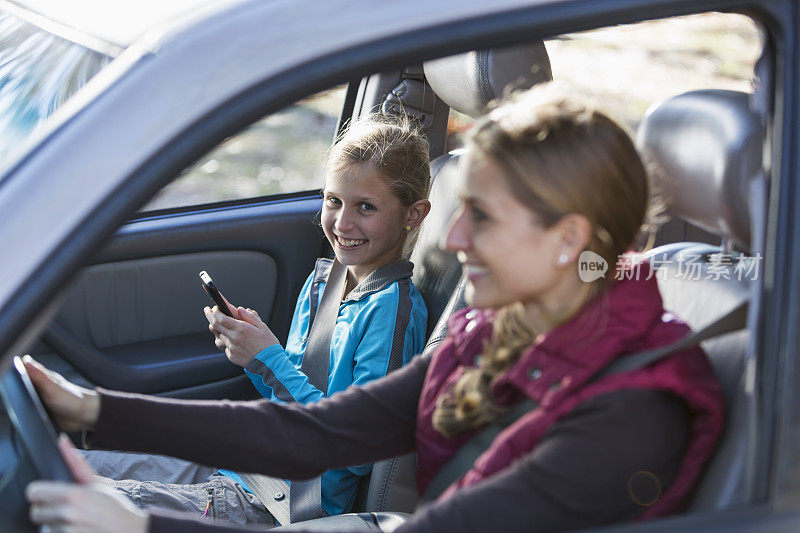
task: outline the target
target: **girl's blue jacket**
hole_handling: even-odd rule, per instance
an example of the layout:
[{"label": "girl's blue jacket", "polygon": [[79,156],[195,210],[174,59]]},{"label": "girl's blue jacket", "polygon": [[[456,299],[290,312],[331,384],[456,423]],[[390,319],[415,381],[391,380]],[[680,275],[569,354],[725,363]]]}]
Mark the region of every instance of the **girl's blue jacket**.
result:
[{"label": "girl's blue jacket", "polygon": [[[362,384],[381,377],[407,363],[414,355],[422,352],[426,340],[427,310],[421,295],[410,279],[413,267],[409,261],[400,261],[378,268],[353,289],[341,303],[331,342],[328,388],[328,396],[354,385]],[[245,368],[246,373],[262,396],[275,401],[304,403],[316,401],[324,397],[323,392],[312,385],[300,370],[310,328],[332,263],[331,259],[318,259],[314,272],[308,278],[299,295],[285,349],[278,345],[268,347],[259,353]],[[322,507],[330,516],[350,511],[354,500],[359,479],[370,472],[371,464],[324,472],[322,479]],[[226,475],[247,487],[235,472],[220,470]]]}]

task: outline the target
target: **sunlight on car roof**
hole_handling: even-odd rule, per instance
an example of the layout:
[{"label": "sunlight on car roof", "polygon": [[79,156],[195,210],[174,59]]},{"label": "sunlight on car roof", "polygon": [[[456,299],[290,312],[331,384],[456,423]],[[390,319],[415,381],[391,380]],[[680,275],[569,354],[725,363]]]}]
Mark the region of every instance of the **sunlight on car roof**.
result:
[{"label": "sunlight on car roof", "polygon": [[[19,0],[15,3],[22,7],[21,11],[14,10],[14,14],[22,17],[50,32],[90,47],[84,37],[100,40],[116,47],[120,51],[151,29],[173,21],[210,4],[226,3],[213,0],[116,0],[111,2],[103,0],[71,0],[67,2],[60,0]],[[109,50],[96,50],[107,54]]]},{"label": "sunlight on car roof", "polygon": [[67,2],[56,0],[19,0],[17,4],[4,3],[0,9],[0,55],[3,59],[0,69],[0,157],[4,161],[12,160],[28,138],[68,99],[133,42],[152,29],[168,27],[209,5],[225,3],[211,0],[150,0],[120,1],[74,0]]}]

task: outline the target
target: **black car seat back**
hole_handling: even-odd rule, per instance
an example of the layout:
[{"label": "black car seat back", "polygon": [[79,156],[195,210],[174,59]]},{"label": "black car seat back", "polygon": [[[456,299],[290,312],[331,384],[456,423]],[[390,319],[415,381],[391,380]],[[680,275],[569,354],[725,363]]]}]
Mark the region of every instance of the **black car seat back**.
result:
[{"label": "black car seat back", "polygon": [[723,389],[727,412],[724,436],[696,491],[691,506],[695,510],[722,509],[746,500],[745,465],[751,426],[752,392],[747,383],[751,362],[746,355],[751,353],[751,335],[756,314],[753,296],[757,292],[760,261],[761,223],[750,223],[764,217],[757,192],[765,186],[762,168],[763,134],[760,117],[750,109],[750,95],[734,91],[704,90],[682,94],[666,100],[647,113],[638,130],[637,144],[656,172],[661,191],[670,207],[671,214],[720,237],[721,246],[687,242],[672,243],[653,249],[645,254],[658,269],[656,273],[665,308],[684,320],[694,330],[700,329],[748,299],[751,303],[747,330],[711,339],[701,345],[708,355]]}]

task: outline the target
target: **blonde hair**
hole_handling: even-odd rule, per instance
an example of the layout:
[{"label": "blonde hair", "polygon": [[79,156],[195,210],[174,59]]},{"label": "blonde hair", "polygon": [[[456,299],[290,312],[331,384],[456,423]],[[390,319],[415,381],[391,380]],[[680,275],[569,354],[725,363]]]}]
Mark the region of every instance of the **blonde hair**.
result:
[{"label": "blonde hair", "polygon": [[[517,199],[531,210],[545,228],[551,227],[569,213],[584,215],[592,225],[592,235],[585,249],[600,255],[613,270],[619,259],[634,243],[645,223],[650,203],[650,188],[646,170],[631,138],[619,125],[602,113],[550,87],[534,89],[514,95],[475,124],[469,140],[469,148],[474,156],[490,158],[503,168],[506,184]],[[440,396],[433,418],[434,427],[444,435],[451,436],[494,420],[504,409],[495,403],[490,394],[491,382],[512,365],[533,342],[537,333],[528,325],[522,304],[516,303],[500,309],[494,320],[492,341],[486,345],[479,366],[466,370],[451,390]],[[607,282],[604,277],[583,285],[583,292],[562,316],[548,318],[556,325],[568,321],[593,297],[601,292]]]},{"label": "blonde hair", "polygon": [[[428,144],[421,132],[408,117],[378,113],[357,120],[349,125],[331,148],[325,166],[326,174],[344,173],[357,165],[370,164],[376,168],[402,206],[407,208],[419,200],[428,198],[430,187],[430,166]],[[405,254],[408,255],[416,240],[419,230],[418,226],[407,233],[405,244]]]}]

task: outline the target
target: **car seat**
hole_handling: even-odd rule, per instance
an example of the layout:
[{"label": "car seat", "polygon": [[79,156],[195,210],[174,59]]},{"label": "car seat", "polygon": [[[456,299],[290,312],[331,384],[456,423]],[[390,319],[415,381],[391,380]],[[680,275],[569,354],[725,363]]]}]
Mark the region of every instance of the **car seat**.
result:
[{"label": "car seat", "polygon": [[650,109],[638,128],[637,143],[644,156],[651,160],[673,215],[716,235],[722,240],[722,246],[688,242],[672,243],[656,248],[645,254],[658,269],[656,274],[666,309],[675,313],[697,331],[748,299],[751,303],[747,330],[711,339],[700,344],[708,355],[723,389],[727,411],[726,426],[719,446],[695,492],[690,509],[700,511],[716,510],[747,501],[745,470],[749,438],[752,434],[753,391],[747,381],[752,378],[753,338],[747,332],[754,331],[760,255],[763,247],[764,202],[766,183],[762,169],[762,156],[764,140],[761,118],[751,110],[750,94],[724,90],[700,90],[675,96]]},{"label": "car seat", "polygon": [[[430,352],[443,340],[447,332],[447,320],[453,313],[464,306],[464,282],[460,280],[461,268],[455,256],[440,247],[450,219],[460,204],[456,183],[458,161],[465,150],[455,150],[431,161],[431,210],[421,228],[411,259],[415,266],[412,279],[425,300],[429,313],[428,335],[425,351]],[[542,42],[506,48],[473,51],[424,63],[425,78],[436,93],[450,108],[477,119],[491,101],[502,96],[508,89],[524,89],[552,78],[549,60]],[[367,487],[361,487],[355,510],[377,512],[388,511],[413,512],[417,503],[416,476],[416,455],[398,457],[375,463]]]}]

